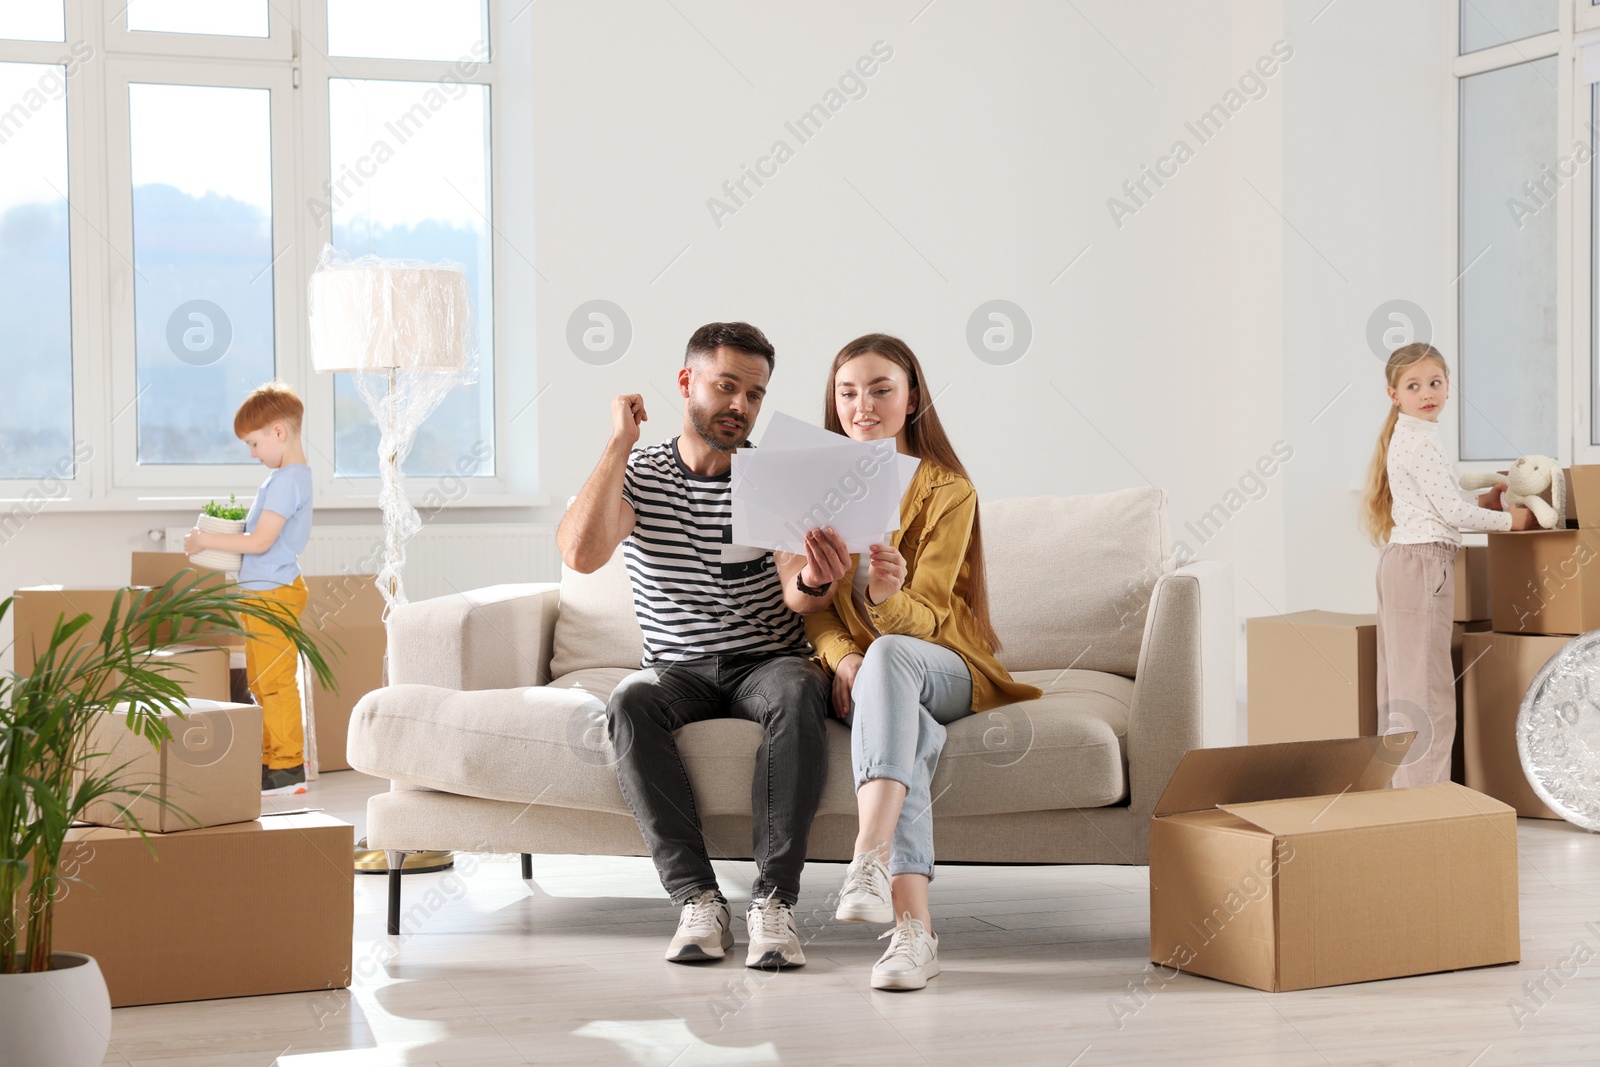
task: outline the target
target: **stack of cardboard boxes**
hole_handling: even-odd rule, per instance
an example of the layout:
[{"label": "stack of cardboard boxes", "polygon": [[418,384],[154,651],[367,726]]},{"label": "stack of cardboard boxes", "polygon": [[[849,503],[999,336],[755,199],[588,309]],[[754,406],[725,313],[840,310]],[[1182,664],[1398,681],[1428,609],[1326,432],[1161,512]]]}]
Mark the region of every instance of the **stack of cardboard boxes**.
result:
[{"label": "stack of cardboard boxes", "polygon": [[1466,783],[1513,806],[1522,817],[1561,818],[1537,798],[1523,773],[1517,750],[1515,723],[1523,698],[1542,667],[1575,636],[1600,627],[1600,466],[1579,466],[1568,469],[1567,520],[1565,529],[1489,534],[1488,579],[1492,631],[1467,635],[1463,648],[1463,761]]},{"label": "stack of cardboard boxes", "polygon": [[1487,548],[1463,548],[1455,570],[1459,781],[1401,790],[1384,788],[1414,740],[1411,734],[1377,737],[1376,616],[1311,612],[1249,620],[1249,747],[1190,751],[1169,782],[1151,823],[1151,980],[1165,982],[1181,970],[1269,990],[1299,989],[1512,962],[1520,957],[1515,817],[1556,817],[1533,794],[1518,761],[1514,724],[1523,696],[1541,667],[1575,635],[1600,626],[1600,466],[1570,471],[1567,528],[1490,535]]},{"label": "stack of cardboard boxes", "polygon": [[[61,867],[72,879],[55,912],[55,948],[93,954],[105,975],[113,1006],[131,1005],[348,987],[350,981],[353,919],[353,827],[311,810],[263,815],[259,785],[262,713],[254,704],[229,702],[237,688],[229,660],[242,650],[242,640],[226,635],[198,635],[150,654],[182,685],[189,705],[186,717],[167,716],[172,739],[157,747],[126,729],[124,712],[107,711],[90,743],[137,788],[137,795],[94,805],[70,834]],[[337,694],[315,684],[307,691],[308,737],[317,737],[321,770],[345,769],[344,743],[351,709],[363,694],[383,684],[383,602],[369,576],[306,577],[311,597],[301,623],[319,638],[340,685]],[[58,618],[87,613],[94,619],[84,632],[96,633],[110,612],[117,589],[50,586],[17,590],[13,607],[15,669],[26,673],[47,645]],[[124,602],[190,565],[182,554],[136,553]],[[123,827],[126,812],[147,832],[148,842]]]},{"label": "stack of cardboard boxes", "polygon": [[[1534,794],[1520,767],[1513,728],[1524,695],[1541,667],[1575,635],[1600,627],[1600,465],[1567,469],[1566,528],[1488,535],[1488,545],[1461,548],[1455,567],[1455,632],[1452,651],[1457,682],[1457,725],[1452,779],[1503,801],[1525,817],[1558,818]],[[1372,735],[1378,732],[1376,684],[1376,616],[1310,611],[1248,620],[1248,737],[1251,744]]]}]

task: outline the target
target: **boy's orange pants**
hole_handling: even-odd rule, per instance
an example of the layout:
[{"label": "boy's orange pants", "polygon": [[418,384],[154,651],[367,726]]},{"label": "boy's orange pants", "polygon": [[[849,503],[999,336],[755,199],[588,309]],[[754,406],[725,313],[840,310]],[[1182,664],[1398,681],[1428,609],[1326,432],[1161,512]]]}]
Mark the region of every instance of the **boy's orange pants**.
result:
[{"label": "boy's orange pants", "polygon": [[[304,763],[304,739],[300,690],[297,681],[298,655],[292,643],[281,632],[266,621],[249,616],[242,616],[247,635],[245,649],[247,678],[250,690],[263,711],[262,763],[273,769],[293,768]],[[308,602],[308,590],[303,578],[297,577],[292,585],[253,591],[255,600],[277,612],[288,612],[298,620]]]}]

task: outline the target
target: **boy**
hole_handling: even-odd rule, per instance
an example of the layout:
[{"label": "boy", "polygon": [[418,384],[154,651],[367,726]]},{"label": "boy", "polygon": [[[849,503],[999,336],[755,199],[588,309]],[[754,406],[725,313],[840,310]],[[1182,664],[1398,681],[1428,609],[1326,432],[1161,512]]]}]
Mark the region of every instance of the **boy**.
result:
[{"label": "boy", "polygon": [[[257,593],[268,606],[300,616],[308,601],[308,590],[300,574],[297,558],[307,545],[312,523],[312,475],[301,444],[303,404],[286,383],[272,382],[255,389],[234,415],[234,433],[249,446],[251,455],[270,470],[248,514],[244,534],[206,533],[194,527],[185,538],[184,551],[190,555],[209,549],[243,554],[237,585]],[[261,791],[264,796],[307,792],[301,702],[296,673],[299,659],[291,643],[276,629],[259,620],[245,616],[247,677],[251,691],[264,713]]]}]

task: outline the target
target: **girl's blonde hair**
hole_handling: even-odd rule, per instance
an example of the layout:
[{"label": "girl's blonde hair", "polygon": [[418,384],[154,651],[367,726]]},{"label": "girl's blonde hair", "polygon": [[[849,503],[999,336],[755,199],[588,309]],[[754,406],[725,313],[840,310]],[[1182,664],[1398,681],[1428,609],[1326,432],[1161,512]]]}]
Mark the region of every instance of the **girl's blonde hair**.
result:
[{"label": "girl's blonde hair", "polygon": [[[1392,510],[1393,497],[1387,474],[1387,462],[1390,443],[1400,410],[1398,404],[1393,404],[1380,432],[1368,472],[1360,516],[1362,525],[1375,545],[1382,545],[1388,541],[1394,525]],[[1405,371],[1426,359],[1437,362],[1445,379],[1449,380],[1449,369],[1441,353],[1431,345],[1419,342],[1400,347],[1391,354],[1386,366],[1387,387],[1396,390]]]}]

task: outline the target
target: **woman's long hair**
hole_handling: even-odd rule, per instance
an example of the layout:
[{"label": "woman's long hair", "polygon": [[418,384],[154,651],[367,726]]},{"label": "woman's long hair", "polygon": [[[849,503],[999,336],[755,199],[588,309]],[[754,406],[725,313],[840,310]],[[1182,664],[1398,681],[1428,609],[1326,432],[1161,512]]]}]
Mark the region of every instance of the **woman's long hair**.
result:
[{"label": "woman's long hair", "polygon": [[[915,409],[908,418],[905,429],[909,452],[921,459],[930,461],[971,481],[943,428],[925,385],[920,362],[904,341],[886,334],[874,333],[857,338],[845,345],[834,358],[826,385],[823,424],[826,429],[844,436],[844,427],[837,414],[835,384],[838,370],[850,360],[869,353],[879,355],[900,367],[906,373]],[[979,633],[992,652],[999,652],[1001,644],[991,622],[979,515],[975,508],[966,559],[969,575],[966,601],[977,624]]]},{"label": "woman's long hair", "polygon": [[[1391,439],[1398,420],[1399,405],[1393,404],[1379,435],[1368,471],[1360,515],[1361,524],[1376,545],[1382,545],[1388,541],[1394,526],[1392,511],[1393,497],[1387,474],[1387,461]],[[1449,378],[1449,370],[1441,353],[1431,345],[1418,342],[1399,347],[1391,355],[1386,366],[1387,388],[1398,390],[1402,374],[1416,364],[1430,359],[1438,363],[1446,382]]]}]

